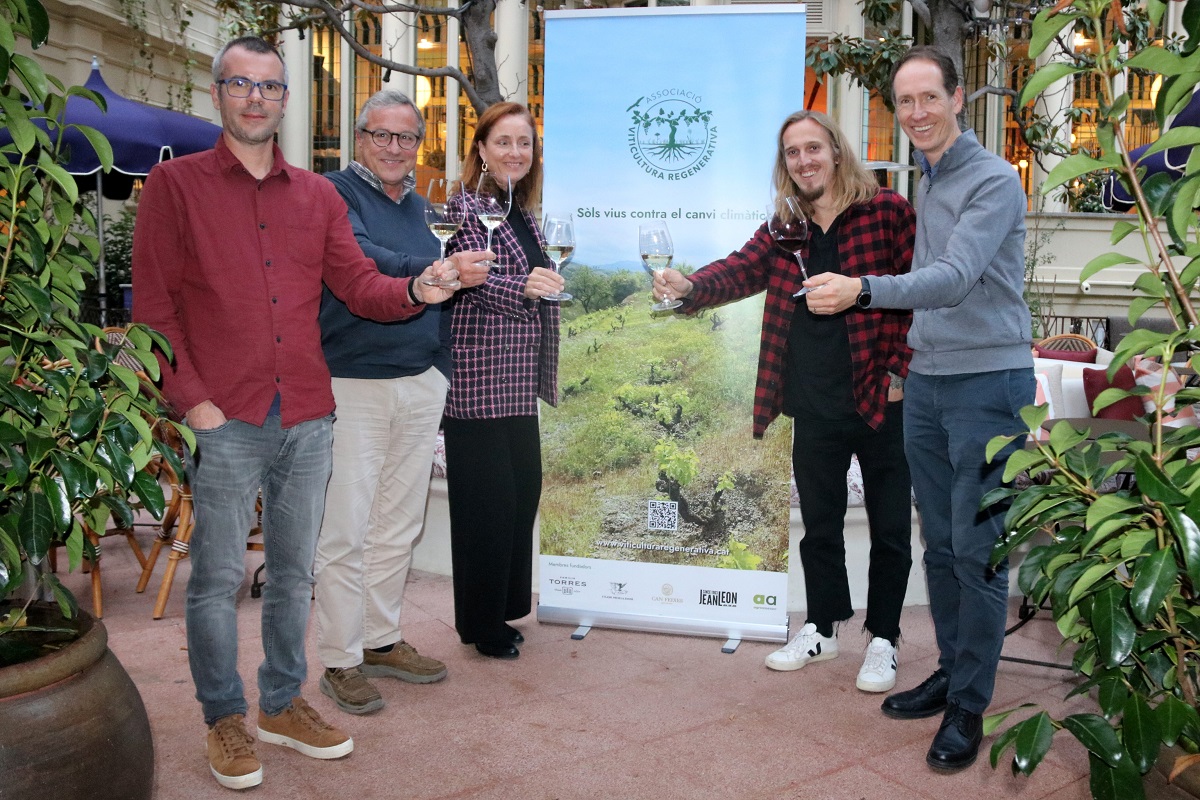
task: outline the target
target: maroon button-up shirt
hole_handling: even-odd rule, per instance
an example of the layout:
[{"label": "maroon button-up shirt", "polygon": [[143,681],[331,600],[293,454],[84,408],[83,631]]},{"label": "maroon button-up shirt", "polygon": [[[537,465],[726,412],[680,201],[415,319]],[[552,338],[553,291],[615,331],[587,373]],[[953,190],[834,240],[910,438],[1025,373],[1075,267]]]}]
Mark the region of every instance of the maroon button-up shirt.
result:
[{"label": "maroon button-up shirt", "polygon": [[260,181],[248,172],[220,137],[214,150],[165,162],[152,169],[141,195],[133,247],[134,318],[165,334],[175,351],[172,365],[161,356],[163,393],[180,415],[209,399],[228,417],[261,426],[278,391],[283,427],[329,415],[334,407],[329,373],[322,353],[318,317],[323,282],[358,316],[385,321],[407,318],[424,308],[410,301],[407,280],[384,277],[355,241],[344,204],[331,181],[287,164],[276,146],[272,171]]},{"label": "maroon button-up shirt", "polygon": [[[681,309],[687,313],[740,299],[766,290],[760,354],[753,412],[753,436],[760,439],[769,425],[781,413],[788,335],[795,306],[806,301],[791,295],[802,288],[803,277],[793,256],[776,247],[764,223],[742,249],[687,276],[696,285]],[[907,201],[890,189],[882,189],[871,202],[847,208],[840,216],[838,232],[838,255],[843,272],[849,277],[904,273],[910,271],[915,237],[915,214]],[[851,353],[854,398],[859,415],[876,430],[883,424],[886,407],[889,371],[905,377],[912,352],[905,341],[912,317],[909,311],[852,308],[846,319]]]}]

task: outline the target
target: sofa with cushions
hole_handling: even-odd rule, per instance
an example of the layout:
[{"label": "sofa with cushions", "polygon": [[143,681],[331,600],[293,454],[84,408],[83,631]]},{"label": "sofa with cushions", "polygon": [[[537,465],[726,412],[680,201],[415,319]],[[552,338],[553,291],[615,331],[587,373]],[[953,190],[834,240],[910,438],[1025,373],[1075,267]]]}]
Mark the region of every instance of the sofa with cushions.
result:
[{"label": "sofa with cushions", "polygon": [[[1171,366],[1164,372],[1160,364],[1150,359],[1136,358],[1133,363],[1120,367],[1110,383],[1107,373],[1114,353],[1098,347],[1094,363],[1060,358],[1035,358],[1035,375],[1038,381],[1037,403],[1049,403],[1050,418],[1078,418],[1091,417],[1132,420],[1154,410],[1147,398],[1127,397],[1094,413],[1094,402],[1103,391],[1111,386],[1129,390],[1140,384],[1154,390],[1165,379],[1168,394],[1172,394],[1182,386],[1183,380]],[[1200,425],[1194,406],[1171,407],[1167,408],[1171,416],[1166,425]]]}]

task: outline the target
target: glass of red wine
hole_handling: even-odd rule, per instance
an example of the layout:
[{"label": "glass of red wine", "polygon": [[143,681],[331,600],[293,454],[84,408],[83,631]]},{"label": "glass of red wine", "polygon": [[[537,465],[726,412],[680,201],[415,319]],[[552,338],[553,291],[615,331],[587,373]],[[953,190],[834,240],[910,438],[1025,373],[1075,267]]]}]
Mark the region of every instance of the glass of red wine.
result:
[{"label": "glass of red wine", "polygon": [[[777,246],[793,255],[798,263],[801,274],[806,281],[809,277],[802,258],[801,251],[808,242],[810,233],[809,222],[796,198],[789,196],[784,198],[787,214],[775,213],[773,206],[770,212],[772,216],[768,224],[769,231]],[[808,293],[809,288],[803,288],[792,296],[797,297]]]}]

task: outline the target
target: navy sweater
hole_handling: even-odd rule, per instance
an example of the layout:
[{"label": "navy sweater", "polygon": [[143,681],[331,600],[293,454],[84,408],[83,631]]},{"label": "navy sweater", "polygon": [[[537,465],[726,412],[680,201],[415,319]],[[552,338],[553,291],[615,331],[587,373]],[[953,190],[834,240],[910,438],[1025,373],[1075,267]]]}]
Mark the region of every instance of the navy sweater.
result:
[{"label": "navy sweater", "polygon": [[[398,322],[380,323],[353,315],[344,304],[325,287],[319,316],[324,354],[332,377],[366,379],[384,379],[417,375],[433,366],[450,379],[449,314],[443,314],[440,305],[428,305],[417,315]],[[439,243],[426,226],[424,215],[426,200],[410,190],[398,204],[370,185],[350,169],[327,174],[349,207],[349,218],[356,237],[365,254],[374,260],[382,273],[393,277],[417,276],[439,257]]]}]

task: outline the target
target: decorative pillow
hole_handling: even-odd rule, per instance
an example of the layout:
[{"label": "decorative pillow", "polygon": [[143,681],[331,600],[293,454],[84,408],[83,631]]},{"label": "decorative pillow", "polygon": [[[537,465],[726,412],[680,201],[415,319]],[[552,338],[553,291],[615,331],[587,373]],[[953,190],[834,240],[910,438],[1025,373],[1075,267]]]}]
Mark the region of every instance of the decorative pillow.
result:
[{"label": "decorative pillow", "polygon": [[446,478],[446,461],[444,437],[443,431],[439,430],[436,438],[431,471],[431,477],[436,478]]},{"label": "decorative pillow", "polygon": [[[1050,383],[1048,375],[1041,372],[1035,373],[1036,389],[1034,404],[1040,406],[1044,405],[1048,406],[1048,419],[1052,419],[1056,417],[1055,411],[1050,389]],[[1047,440],[1049,437],[1049,432],[1043,427],[1039,427],[1035,432],[1035,437],[1039,440]]]},{"label": "decorative pillow", "polygon": [[1052,363],[1045,359],[1040,359],[1035,362],[1035,374],[1045,374],[1048,380],[1049,386],[1048,398],[1056,415],[1063,415],[1066,409],[1063,392],[1063,380],[1064,368],[1062,363]]},{"label": "decorative pillow", "polygon": [[[1150,388],[1152,394],[1156,393],[1160,384],[1165,385],[1166,399],[1163,410],[1164,425],[1175,427],[1200,425],[1200,419],[1197,419],[1195,407],[1190,405],[1177,409],[1173,397],[1183,386],[1183,382],[1175,371],[1169,368],[1164,371],[1162,365],[1153,359],[1138,356],[1134,358],[1133,373],[1137,384]],[[1153,415],[1156,410],[1153,396],[1148,395],[1142,399],[1145,413]]]},{"label": "decorative pillow", "polygon": [[1037,357],[1066,361],[1085,363],[1096,363],[1097,349],[1094,347],[1086,351],[1074,351],[1043,349],[1035,343],[1034,348]]},{"label": "decorative pillow", "polygon": [[[1082,379],[1089,410],[1093,410],[1096,398],[1104,391],[1109,388],[1132,390],[1136,385],[1133,371],[1127,366],[1121,366],[1110,383],[1105,369],[1082,369]],[[1134,396],[1124,398],[1097,411],[1092,412],[1095,417],[1100,419],[1127,420],[1131,421],[1145,413],[1142,398]]]}]

